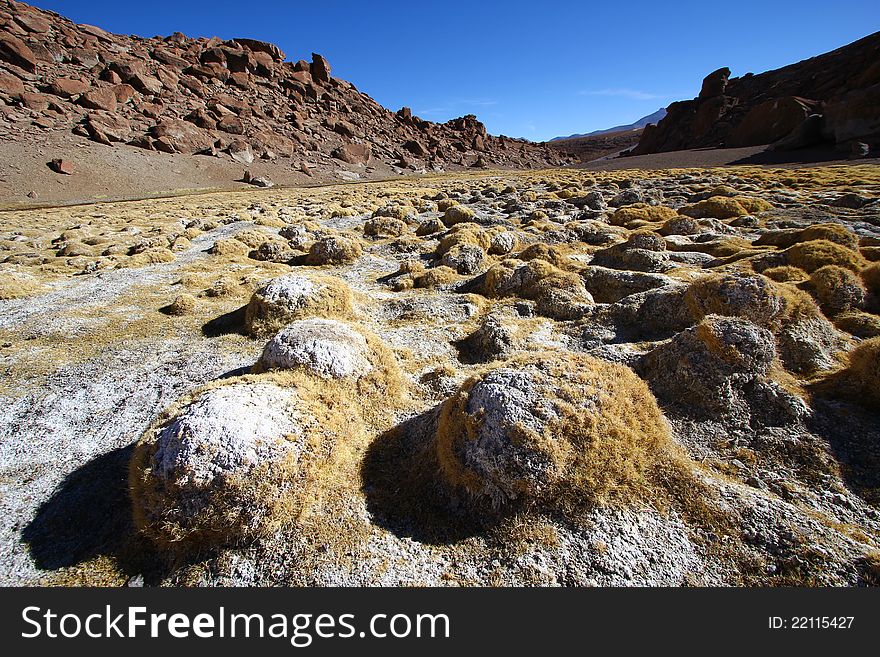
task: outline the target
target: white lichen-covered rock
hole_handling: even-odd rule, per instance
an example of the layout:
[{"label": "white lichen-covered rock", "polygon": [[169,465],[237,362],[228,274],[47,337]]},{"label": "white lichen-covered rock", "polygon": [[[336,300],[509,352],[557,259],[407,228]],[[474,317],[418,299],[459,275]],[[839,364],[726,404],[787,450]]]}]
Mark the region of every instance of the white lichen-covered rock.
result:
[{"label": "white lichen-covered rock", "polygon": [[746,424],[753,419],[772,425],[790,423],[807,413],[805,404],[769,378],[768,371],[776,355],[775,339],[770,331],[742,318],[709,315],[698,325],[682,331],[671,340],[646,354],[638,364],[638,368],[660,400],[689,416],[719,419]]},{"label": "white lichen-covered rock", "polygon": [[277,333],[265,346],[259,365],[264,369],[291,369],[302,368],[321,377],[337,379],[362,377],[374,369],[369,359],[370,348],[364,335],[340,321],[315,318],[294,322]]},{"label": "white lichen-covered rock", "polygon": [[152,470],[155,475],[169,484],[184,488],[207,490],[218,477],[245,476],[257,465],[280,461],[296,453],[297,443],[286,438],[299,433],[300,423],[297,419],[295,393],[276,384],[231,384],[210,390],[194,401],[158,434]]},{"label": "white lichen-covered rock", "polygon": [[596,499],[634,484],[639,485],[646,470],[664,462],[671,439],[666,423],[646,385],[629,368],[583,355],[560,350],[518,357],[467,381],[442,407],[435,445],[442,471],[449,483],[463,487],[475,497],[488,497],[496,506],[513,499],[543,500],[552,504],[565,497],[570,501]]},{"label": "white lichen-covered rock", "polygon": [[347,285],[340,279],[327,276],[306,276],[295,274],[288,274],[268,281],[255,291],[247,307],[245,315],[245,329],[252,335],[265,334],[276,330],[292,321],[311,316],[343,315],[351,310],[351,294]]},{"label": "white lichen-covered rock", "polygon": [[131,475],[135,520],[139,527],[158,543],[171,549],[214,546],[251,540],[267,535],[283,521],[290,501],[299,461],[310,446],[305,426],[310,420],[300,407],[302,402],[296,390],[268,382],[240,381],[210,388],[174,408],[145,433],[136,449]]},{"label": "white lichen-covered rock", "polygon": [[505,255],[510,253],[519,245],[519,240],[515,232],[509,231],[503,231],[492,236],[489,251],[490,254],[497,255]]},{"label": "white lichen-covered rock", "polygon": [[848,349],[848,341],[827,319],[821,316],[807,318],[800,318],[788,324],[781,329],[778,338],[780,357],[788,370],[803,374],[832,369],[838,366],[838,361],[835,356]]}]

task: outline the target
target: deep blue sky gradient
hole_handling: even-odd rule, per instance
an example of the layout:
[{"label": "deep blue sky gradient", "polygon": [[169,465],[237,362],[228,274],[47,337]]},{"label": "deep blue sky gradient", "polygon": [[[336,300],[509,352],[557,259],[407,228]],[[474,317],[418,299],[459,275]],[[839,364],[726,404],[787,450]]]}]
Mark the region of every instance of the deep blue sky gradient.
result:
[{"label": "deep blue sky gradient", "polygon": [[421,117],[439,122],[468,113],[477,114],[491,132],[539,140],[631,122],[675,100],[696,96],[702,76],[721,66],[729,66],[735,76],[775,68],[832,50],[880,29],[880,4],[875,0],[688,1],[618,2],[511,0],[506,1],[366,0],[344,2],[340,0],[33,0],[34,5],[60,13],[77,22],[94,24],[112,32],[153,36],[180,31],[190,36],[249,37],[277,43],[292,60],[307,58],[313,50],[329,58],[334,75],[344,78],[392,110],[408,104]]}]

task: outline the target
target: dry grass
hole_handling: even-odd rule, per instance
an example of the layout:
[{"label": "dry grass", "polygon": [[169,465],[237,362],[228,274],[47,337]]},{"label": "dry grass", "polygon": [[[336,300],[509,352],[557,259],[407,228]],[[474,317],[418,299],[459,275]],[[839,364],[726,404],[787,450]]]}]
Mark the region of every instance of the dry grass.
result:
[{"label": "dry grass", "polygon": [[809,279],[809,275],[800,268],[789,265],[783,265],[766,269],[761,273],[765,276],[777,282],[800,283]]},{"label": "dry grass", "polygon": [[36,282],[29,276],[21,276],[9,273],[0,273],[0,300],[6,300],[34,296],[38,294],[42,291],[42,286]]}]

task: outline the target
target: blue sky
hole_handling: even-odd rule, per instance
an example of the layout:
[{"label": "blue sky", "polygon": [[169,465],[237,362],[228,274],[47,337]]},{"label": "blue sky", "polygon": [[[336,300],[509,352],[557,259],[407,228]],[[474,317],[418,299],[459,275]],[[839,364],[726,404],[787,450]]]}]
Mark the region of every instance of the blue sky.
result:
[{"label": "blue sky", "polygon": [[697,95],[702,76],[724,65],[736,75],[775,68],[834,49],[880,29],[877,0],[798,1],[670,2],[519,1],[358,0],[256,0],[158,0],[127,2],[123,0],[32,0],[35,5],[114,32],[151,36],[180,31],[190,36],[250,37],[275,42],[294,60],[307,57],[315,50],[329,59],[335,75],[348,80],[391,110],[406,105],[423,118],[441,122],[471,112],[478,116],[492,133],[539,140],[631,122],[673,101]]}]

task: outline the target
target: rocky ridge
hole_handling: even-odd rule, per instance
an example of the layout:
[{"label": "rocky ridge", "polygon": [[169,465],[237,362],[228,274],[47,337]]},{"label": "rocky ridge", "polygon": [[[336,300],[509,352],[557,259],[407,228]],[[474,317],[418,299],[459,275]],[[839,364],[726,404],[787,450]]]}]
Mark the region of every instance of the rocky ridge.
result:
[{"label": "rocky ridge", "polygon": [[310,60],[288,61],[278,46],[253,39],[190,38],[179,33],[163,38],[114,35],[94,26],[75,24],[60,15],[11,0],[1,0],[0,15],[0,141],[19,140],[26,136],[65,130],[107,146],[124,145],[167,153],[198,154],[230,158],[247,168],[256,159],[284,161],[308,174],[311,166],[334,163],[363,168],[383,163],[403,172],[490,165],[520,168],[564,163],[567,156],[538,145],[519,140],[489,135],[473,114],[439,124],[420,119],[405,107],[393,113],[347,82],[331,75],[331,66],[323,56],[313,53]]}]

